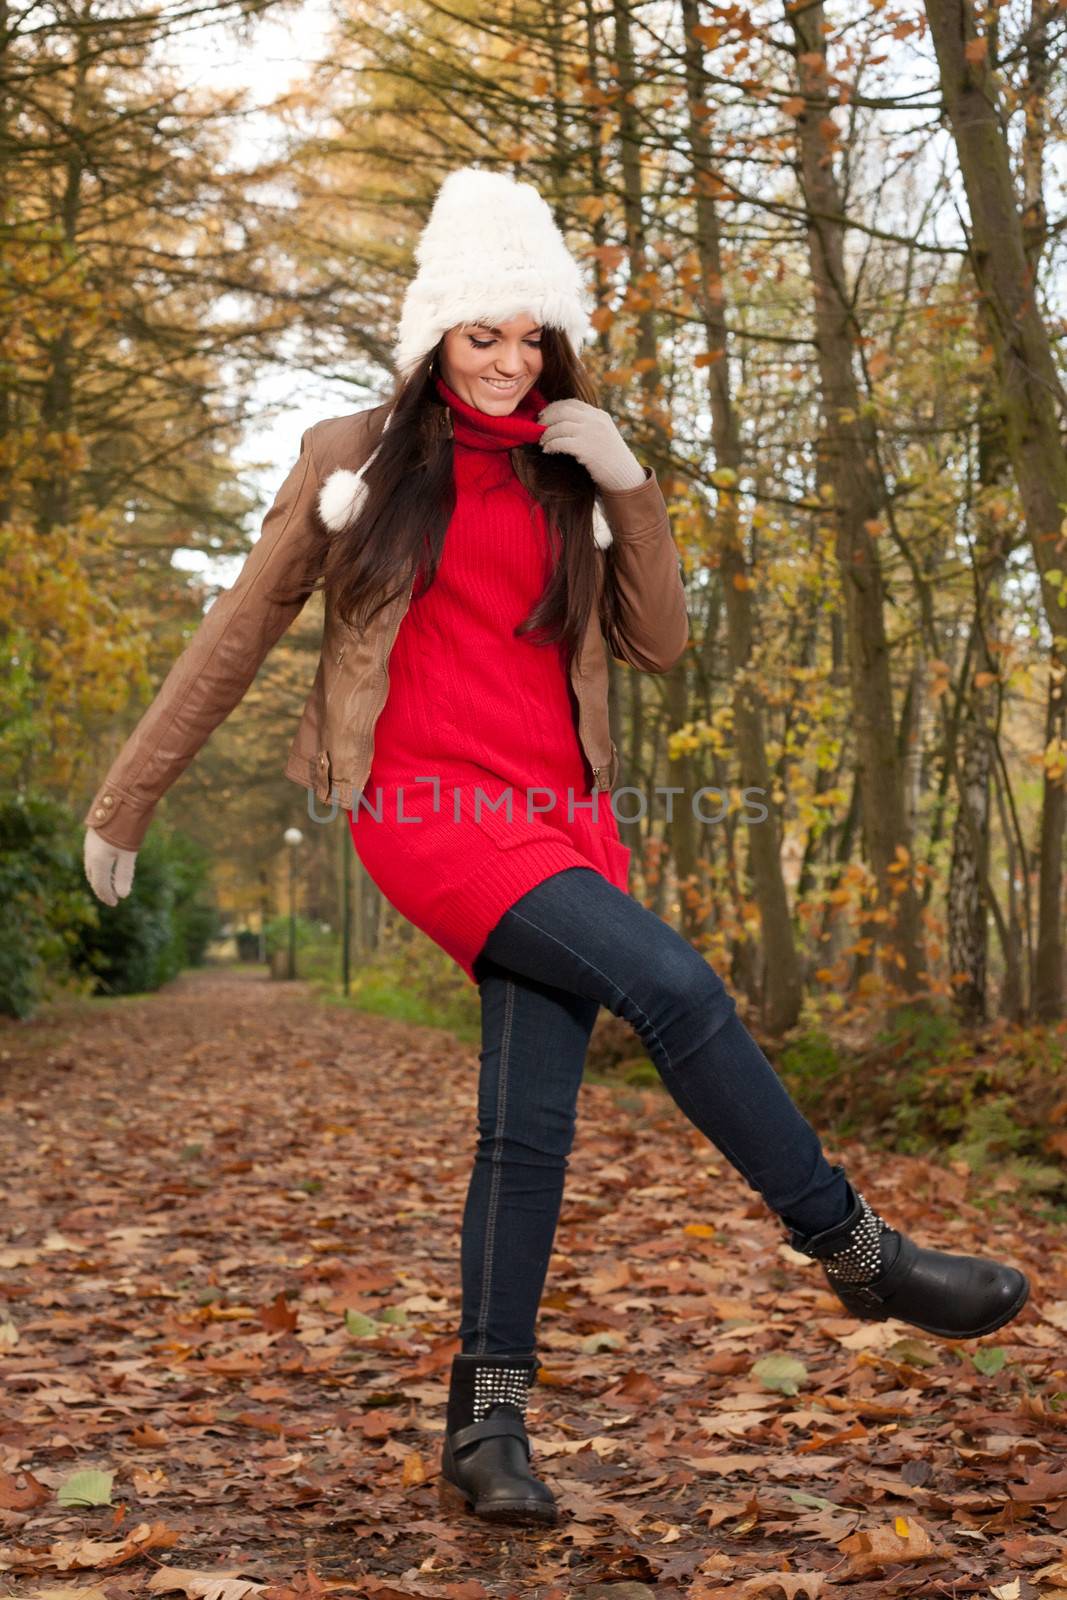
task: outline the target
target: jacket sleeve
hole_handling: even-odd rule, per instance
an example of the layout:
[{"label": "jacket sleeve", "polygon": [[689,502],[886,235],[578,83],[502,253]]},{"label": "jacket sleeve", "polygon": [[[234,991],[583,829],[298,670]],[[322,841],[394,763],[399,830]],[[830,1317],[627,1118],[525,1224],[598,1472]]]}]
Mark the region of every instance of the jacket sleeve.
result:
[{"label": "jacket sleeve", "polygon": [[309,429],[302,435],[299,458],[286,477],[264,519],[261,532],[233,585],[216,598],[118,755],[81,820],[113,845],[138,850],[145,836],[156,804],[195,756],[215,728],[228,716],[249,688],[264,658],[302,609],[306,596],[281,605],[268,598],[269,590],[297,588],[321,531],[316,505],[318,486]]},{"label": "jacket sleeve", "polygon": [[613,584],[617,603],[617,625],[609,626],[602,615],[603,633],[612,656],[647,673],[666,674],[683,655],[689,638],[689,621],[680,564],[664,498],[654,473],[647,468],[645,482],[625,491],[600,491],[600,499],[613,537],[606,556],[605,586]]}]

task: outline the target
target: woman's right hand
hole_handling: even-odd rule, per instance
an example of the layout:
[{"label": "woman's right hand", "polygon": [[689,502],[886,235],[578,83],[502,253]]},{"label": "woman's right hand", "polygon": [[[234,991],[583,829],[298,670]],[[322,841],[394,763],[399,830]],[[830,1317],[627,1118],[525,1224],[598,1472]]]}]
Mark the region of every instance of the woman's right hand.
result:
[{"label": "woman's right hand", "polygon": [[107,905],[113,906],[128,895],[131,889],[137,852],[110,844],[93,827],[86,829],[84,849],[84,865],[86,876],[97,898]]}]

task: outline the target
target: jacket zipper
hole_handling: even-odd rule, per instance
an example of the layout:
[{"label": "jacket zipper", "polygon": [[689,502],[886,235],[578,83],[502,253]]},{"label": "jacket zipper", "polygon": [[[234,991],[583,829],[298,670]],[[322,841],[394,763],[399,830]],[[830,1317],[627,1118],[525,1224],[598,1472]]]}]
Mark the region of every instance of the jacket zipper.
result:
[{"label": "jacket zipper", "polygon": [[410,605],[417,574],[412,579],[408,590],[406,603],[398,618],[391,637],[388,650],[383,658],[383,669],[388,673],[387,660],[397,636],[401,624]]},{"label": "jacket zipper", "polygon": [[[366,771],[368,774],[373,761],[373,733],[374,727],[388,698],[389,686],[388,658],[394,645],[402,622],[410,605],[417,574],[412,577],[407,596],[407,602],[398,617],[382,658],[381,665],[385,680],[385,691],[376,710],[367,736],[369,747]],[[361,776],[360,787],[366,780],[366,772]]]},{"label": "jacket zipper", "polygon": [[[597,790],[604,791],[610,789],[610,759],[608,769],[590,764],[594,779],[594,786]],[[588,759],[588,748],[586,742],[584,728],[584,707],[582,694],[576,688],[579,716],[579,737]],[[576,674],[579,679],[583,677],[580,665],[580,650],[575,659]]]},{"label": "jacket zipper", "polygon": [[[611,786],[611,774],[617,749],[611,740],[611,755],[607,769],[592,767],[597,787],[603,790],[608,790]],[[603,770],[607,774],[602,782],[600,775]]]}]

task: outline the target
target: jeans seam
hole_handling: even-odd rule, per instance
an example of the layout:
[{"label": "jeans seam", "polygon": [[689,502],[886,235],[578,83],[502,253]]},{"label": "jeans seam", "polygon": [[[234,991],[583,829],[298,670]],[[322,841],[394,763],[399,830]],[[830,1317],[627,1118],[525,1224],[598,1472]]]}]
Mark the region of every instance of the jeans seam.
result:
[{"label": "jeans seam", "polygon": [[492,1278],[492,1261],[496,1218],[499,1205],[503,1154],[503,1137],[506,1114],[507,1085],[510,1056],[510,1044],[515,992],[515,983],[507,979],[505,1013],[501,1042],[500,1065],[498,1077],[496,1126],[494,1132],[494,1146],[491,1157],[492,1171],[486,1221],[486,1234],[483,1255],[483,1284],[477,1331],[478,1336],[476,1350],[478,1354],[486,1354],[489,1309]]},{"label": "jeans seam", "polygon": [[542,928],[512,907],[509,914],[532,928],[542,937],[548,938],[565,950],[577,961],[593,972],[597,973],[613,991],[634,1007],[651,1033],[657,1046],[662,1052],[669,1070],[673,1070],[669,1054],[652,1021],[637,1002],[616,984],[605,972],[551,932]]}]

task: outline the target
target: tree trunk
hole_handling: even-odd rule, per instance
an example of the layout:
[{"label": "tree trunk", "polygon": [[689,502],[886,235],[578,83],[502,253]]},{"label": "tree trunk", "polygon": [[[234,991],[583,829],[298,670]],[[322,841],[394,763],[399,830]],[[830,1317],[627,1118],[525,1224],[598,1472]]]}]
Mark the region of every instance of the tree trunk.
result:
[{"label": "tree trunk", "polygon": [[[636,365],[641,384],[642,440],[651,464],[666,491],[671,470],[668,411],[663,400],[656,323],[656,275],[648,263],[641,160],[642,131],[635,103],[637,76],[630,27],[629,0],[613,0],[612,10],[618,78],[619,156],[622,175],[622,205],[630,287],[624,309],[634,312],[636,328]],[[673,819],[665,824],[665,838],[669,840],[678,882],[681,931],[691,938],[698,922],[687,897],[687,887],[699,883],[695,846],[696,829],[691,807],[691,790],[674,798]],[[667,704],[672,723],[677,726],[687,719],[690,652],[686,652],[668,676]],[[667,763],[668,783],[689,783],[691,763]],[[667,871],[663,862],[657,898],[661,910]]]},{"label": "tree trunk", "polygon": [[[975,518],[976,609],[973,652],[968,648],[961,688],[958,808],[954,824],[947,899],[948,945],[954,1004],[962,1021],[974,1025],[987,1020],[987,917],[996,893],[988,879],[989,863],[992,759],[997,733],[997,667],[988,644],[997,635],[995,600],[1003,564],[998,527],[986,504],[987,495],[1002,481],[1008,465],[1004,451],[1004,438],[993,396],[987,393],[978,417],[978,480],[980,492]],[[1011,964],[1010,940],[1005,939],[1005,964]]]},{"label": "tree trunk", "polygon": [[[773,785],[766,754],[762,699],[753,674],[754,618],[736,495],[732,487],[718,487],[714,542],[719,553],[733,694],[734,728],[742,785],[759,791],[767,813],[763,821],[747,822],[749,862],[762,929],[763,957],[760,1013],[763,1025],[772,1034],[782,1034],[798,1020],[802,998],[802,980],[782,866],[780,837],[771,796]],[[688,136],[694,159],[696,242],[702,285],[697,296],[711,362],[707,369],[716,468],[741,473],[741,447],[730,385],[719,215],[713,196],[710,142],[704,121],[693,110],[703,99],[707,84],[699,42],[694,33],[700,22],[697,0],[682,0],[689,116]]]},{"label": "tree trunk", "polygon": [[1067,670],[1067,612],[1060,606],[1063,508],[1067,503],[1067,457],[1060,431],[1064,397],[1050,341],[1035,295],[1032,206],[1020,216],[1005,130],[1003,96],[987,36],[979,36],[971,0],[925,0],[947,114],[952,129],[971,218],[971,264],[980,293],[983,320],[992,348],[1006,441],[1041,582],[1042,602],[1052,637],[1039,859],[1040,869],[1038,928],[1032,1004],[1033,1015],[1045,1021],[1062,1015],[1064,964],[1062,890],[1067,793],[1061,757],[1065,744],[1064,675]]},{"label": "tree trunk", "polygon": [[819,2],[786,13],[797,44],[798,87],[805,106],[796,119],[799,166],[808,212],[807,234],[815,305],[815,339],[826,433],[825,466],[834,491],[837,558],[845,601],[848,658],[864,835],[880,903],[864,919],[863,934],[884,961],[886,979],[914,998],[925,986],[919,900],[912,881],[910,840],[905,817],[902,766],[897,750],[881,568],[874,536],[885,507],[874,426],[863,414],[853,364],[858,335],[846,287],[842,223],[843,206],[826,139],[831,108],[826,89],[824,10]]}]

